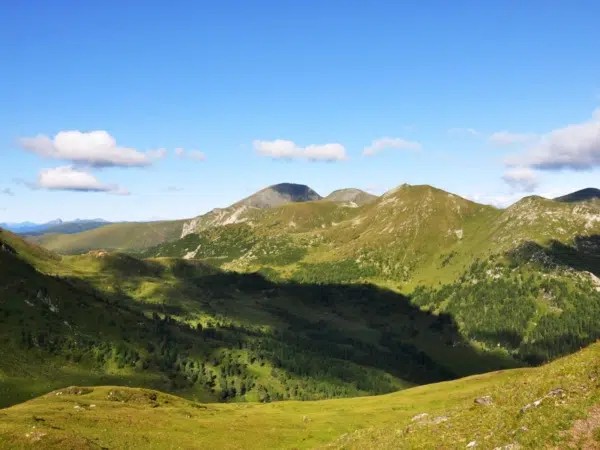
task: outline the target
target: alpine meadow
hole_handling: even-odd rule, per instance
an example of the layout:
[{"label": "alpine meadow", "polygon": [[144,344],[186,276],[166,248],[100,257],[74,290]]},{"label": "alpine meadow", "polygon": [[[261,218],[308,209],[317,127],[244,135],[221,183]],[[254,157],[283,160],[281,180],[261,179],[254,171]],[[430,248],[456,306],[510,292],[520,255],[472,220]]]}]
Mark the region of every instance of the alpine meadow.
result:
[{"label": "alpine meadow", "polygon": [[414,6],[400,2],[220,2],[135,4],[110,1],[96,5],[60,0],[51,4],[26,0],[8,5],[0,16],[0,50],[7,67],[0,84],[0,449],[16,449],[534,449],[600,449],[600,188],[600,65],[593,42],[600,42],[600,5],[506,1],[501,4],[429,0]]}]

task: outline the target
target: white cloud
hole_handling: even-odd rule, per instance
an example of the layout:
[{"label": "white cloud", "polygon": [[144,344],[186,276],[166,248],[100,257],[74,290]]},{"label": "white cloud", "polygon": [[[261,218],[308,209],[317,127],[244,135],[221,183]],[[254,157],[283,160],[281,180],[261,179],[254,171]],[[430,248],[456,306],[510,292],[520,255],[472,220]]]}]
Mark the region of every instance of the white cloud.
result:
[{"label": "white cloud", "polygon": [[202,152],[198,150],[190,150],[186,152],[183,148],[176,148],[175,151],[176,156],[183,158],[194,159],[192,160],[202,161],[206,159],[206,155]]},{"label": "white cloud", "polygon": [[479,194],[469,195],[463,196],[472,201],[477,203],[490,205],[499,208],[505,208],[515,203],[525,196],[521,193],[514,193],[509,195],[503,194],[494,195],[492,194]]},{"label": "white cloud", "polygon": [[330,143],[322,145],[312,145],[305,147],[299,147],[293,141],[279,139],[272,141],[265,141],[257,140],[253,141],[253,146],[256,152],[261,155],[277,159],[302,159],[312,161],[326,161],[331,162],[345,160],[347,159],[346,151],[343,145],[336,143]]},{"label": "white cloud", "polygon": [[362,155],[367,156],[372,156],[378,153],[383,150],[388,149],[396,149],[419,150],[421,149],[421,144],[417,142],[413,141],[409,141],[401,138],[395,138],[385,137],[372,141],[371,145],[363,150]]},{"label": "white cloud", "polygon": [[539,181],[536,174],[528,167],[515,167],[506,171],[502,178],[510,186],[517,192],[525,192],[530,193],[534,191],[539,184]]},{"label": "white cloud", "polygon": [[364,190],[369,193],[376,195],[381,195],[384,193],[389,190],[386,186],[377,184],[372,185],[366,186]]},{"label": "white cloud", "polygon": [[9,188],[4,188],[0,190],[0,194],[4,195],[13,196],[14,196],[14,192]]},{"label": "white cloud", "polygon": [[161,149],[147,151],[146,154],[150,159],[154,160],[163,159],[167,154],[167,150],[164,148],[159,148]]},{"label": "white cloud", "polygon": [[449,134],[457,136],[471,136],[475,137],[483,135],[482,134],[482,133],[472,128],[452,128],[448,130]]},{"label": "white cloud", "polygon": [[496,146],[508,146],[516,144],[521,144],[530,142],[536,139],[536,135],[532,133],[516,133],[505,131],[494,132],[488,136],[484,133],[471,128],[453,128],[447,131],[451,135],[461,137],[487,137],[489,143]]},{"label": "white cloud", "polygon": [[550,132],[542,136],[538,142],[522,154],[511,157],[505,162],[510,166],[526,166],[541,170],[558,170],[562,169],[581,170],[589,170],[600,165],[600,107],[594,113],[591,119],[583,123],[570,125]]},{"label": "white cloud", "polygon": [[191,159],[198,160],[205,160],[206,158],[205,154],[203,152],[196,150],[192,150],[187,152],[187,157]]},{"label": "white cloud", "polygon": [[153,157],[164,155],[162,150],[154,151],[149,154],[140,152],[135,149],[118,146],[114,137],[104,131],[81,132],[77,131],[61,131],[53,139],[44,135],[20,138],[18,142],[24,150],[35,153],[41,156],[99,168],[115,166],[125,167],[144,166],[150,165]]},{"label": "white cloud", "polygon": [[536,135],[532,133],[513,133],[506,131],[499,131],[491,134],[488,139],[491,144],[497,146],[508,146],[516,144],[521,144],[530,142],[536,139]]},{"label": "white cloud", "polygon": [[63,166],[55,168],[41,170],[38,179],[37,183],[27,183],[29,187],[37,189],[89,192],[105,192],[120,195],[128,195],[127,191],[117,185],[104,184],[99,181],[95,176],[84,170],[77,169],[72,166]]},{"label": "white cloud", "polygon": [[165,190],[165,192],[179,192],[185,190],[181,187],[175,186],[168,186]]}]

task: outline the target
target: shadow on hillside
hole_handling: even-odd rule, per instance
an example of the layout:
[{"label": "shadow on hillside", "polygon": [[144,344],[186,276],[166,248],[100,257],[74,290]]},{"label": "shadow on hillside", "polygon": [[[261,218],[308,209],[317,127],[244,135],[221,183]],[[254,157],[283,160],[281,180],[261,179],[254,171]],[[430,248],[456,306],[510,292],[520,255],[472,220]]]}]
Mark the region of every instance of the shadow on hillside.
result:
[{"label": "shadow on hillside", "polygon": [[[101,290],[88,279],[43,275],[11,253],[4,252],[8,260],[7,285],[12,286],[8,303],[0,304],[4,334],[28,351],[64,358],[76,365],[92,357],[101,364],[110,361],[125,370],[156,375],[152,383],[140,381],[140,385],[175,392],[193,388],[200,361],[208,361],[229,373],[238,370],[235,362],[224,363],[221,350],[246,350],[259,365],[266,363],[296,377],[305,392],[319,392],[317,386],[335,386],[329,395],[344,395],[344,386],[351,385],[360,391],[378,393],[391,392],[399,387],[383,371],[416,385],[515,366],[515,362],[498,356],[479,353],[462,337],[453,318],[447,314],[433,315],[412,305],[408,297],[372,285],[304,284],[268,280],[261,275],[224,272],[201,263],[181,260],[166,265],[119,255],[102,259],[102,270],[117,293]],[[129,295],[127,290],[151,277],[166,281],[159,284],[162,304],[143,303]],[[197,329],[192,319],[206,313],[214,318]],[[207,380],[206,388],[214,394],[216,387]],[[133,378],[123,375],[123,384],[129,384]],[[24,278],[28,283],[13,283]]]},{"label": "shadow on hillside", "polygon": [[[412,305],[409,297],[373,285],[363,284],[306,284],[270,280],[257,273],[243,274],[222,271],[197,261],[177,260],[162,272],[155,262],[134,260],[132,269],[119,258],[106,258],[103,270],[132,284],[136,272],[145,275],[170,273],[177,283],[165,283],[160,293],[164,301],[157,304],[140,303],[124,294],[120,301],[145,311],[190,318],[205,313],[216,318],[212,327],[216,330],[233,331],[238,339],[251,340],[256,351],[265,356],[273,366],[282,368],[291,373],[318,377],[322,374],[332,375],[327,366],[332,358],[386,371],[404,380],[417,384],[439,381],[519,365],[512,360],[476,351],[462,336],[454,319],[448,314],[435,315]],[[260,331],[256,337],[259,326],[269,326],[271,331]],[[343,369],[334,376],[347,377]],[[148,269],[139,266],[148,263]]]},{"label": "shadow on hillside", "polygon": [[[528,242],[522,245],[515,251],[510,252],[508,256],[515,264],[532,260],[544,263],[554,264],[579,271],[586,271],[592,273],[597,276],[600,276],[600,235],[594,235],[590,236],[578,236],[574,238],[572,244],[568,245],[559,241],[553,240],[544,246],[534,242]],[[541,254],[549,256],[550,260],[539,260]]]}]

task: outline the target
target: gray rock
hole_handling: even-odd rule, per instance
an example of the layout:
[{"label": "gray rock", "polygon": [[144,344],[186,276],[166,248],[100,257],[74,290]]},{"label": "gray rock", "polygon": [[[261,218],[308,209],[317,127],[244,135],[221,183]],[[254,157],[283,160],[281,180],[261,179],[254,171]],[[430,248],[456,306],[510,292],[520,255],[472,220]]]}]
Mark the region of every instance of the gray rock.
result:
[{"label": "gray rock", "polygon": [[490,396],[486,396],[484,397],[476,398],[474,402],[479,405],[486,406],[491,405],[493,402],[492,398]]},{"label": "gray rock", "polygon": [[430,415],[427,413],[423,413],[418,415],[417,415],[412,418],[412,420],[413,422],[418,421],[420,421],[424,419]]},{"label": "gray rock", "polygon": [[445,422],[449,420],[449,417],[445,416],[439,416],[441,417],[437,417],[431,420],[430,423],[434,424],[438,425],[437,424]]},{"label": "gray rock", "polygon": [[548,397],[552,397],[563,396],[565,392],[564,390],[560,388],[556,388],[548,393],[547,396]]}]

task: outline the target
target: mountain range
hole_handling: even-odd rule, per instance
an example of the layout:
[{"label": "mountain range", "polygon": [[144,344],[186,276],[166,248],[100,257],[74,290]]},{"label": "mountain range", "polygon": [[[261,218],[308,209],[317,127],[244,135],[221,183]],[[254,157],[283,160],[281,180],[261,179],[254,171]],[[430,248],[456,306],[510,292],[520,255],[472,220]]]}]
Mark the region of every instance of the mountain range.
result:
[{"label": "mountain range", "polygon": [[[182,430],[182,446],[257,447],[324,446],[332,448],[463,448],[470,445],[486,448],[536,448],[550,439],[571,446],[581,413],[600,399],[597,373],[600,304],[600,206],[592,188],[554,200],[529,196],[503,210],[476,203],[428,185],[402,185],[377,197],[356,189],[339,190],[323,198],[308,186],[286,183],[269,187],[238,202],[191,219],[143,223],[115,223],[72,234],[54,232],[26,238],[0,229],[0,407],[14,405],[42,394],[39,399],[0,411],[0,446],[20,446],[38,436],[48,448],[84,443],[95,437],[104,448],[134,446],[141,434],[167,424],[154,443],[162,449],[177,429]],[[103,432],[116,417],[135,417],[139,425],[112,437]],[[213,429],[211,440],[187,442],[199,425]],[[243,439],[262,429],[256,442]],[[281,400],[313,400],[318,402],[285,402]],[[225,434],[233,420],[236,430]]]},{"label": "mountain range", "polygon": [[580,202],[591,201],[600,199],[600,189],[592,188],[586,188],[554,199],[557,201],[564,202]]},{"label": "mountain range", "polygon": [[64,221],[60,219],[56,219],[52,221],[40,224],[31,222],[11,223],[0,223],[0,227],[19,234],[26,235],[38,235],[48,233],[54,233],[69,234],[76,233],[100,227],[110,222],[98,218],[96,219],[76,219],[72,221]]}]

